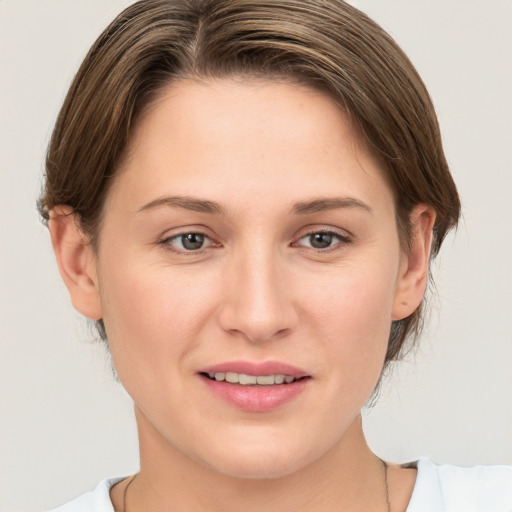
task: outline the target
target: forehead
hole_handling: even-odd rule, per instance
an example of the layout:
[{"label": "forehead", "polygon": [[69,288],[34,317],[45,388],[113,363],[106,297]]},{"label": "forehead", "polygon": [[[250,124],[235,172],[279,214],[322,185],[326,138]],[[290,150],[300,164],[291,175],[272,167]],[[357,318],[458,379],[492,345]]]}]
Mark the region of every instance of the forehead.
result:
[{"label": "forehead", "polygon": [[[253,147],[261,153],[262,143],[265,138],[278,142],[295,146],[308,140],[307,147],[332,142],[326,135],[325,128],[330,132],[332,128],[347,144],[349,140],[354,147],[363,145],[355,125],[347,114],[325,93],[298,83],[278,81],[261,78],[226,78],[206,81],[197,79],[180,79],[163,88],[150,103],[135,128],[132,149],[137,149],[137,141],[151,130],[153,137],[158,129],[162,135],[166,130],[166,137],[187,139],[191,142],[202,142],[206,147],[211,144],[228,146],[233,142],[234,130],[245,148]],[[231,132],[231,139],[221,138],[225,131]]]},{"label": "forehead", "polygon": [[236,189],[245,200],[276,200],[282,203],[299,200],[301,195],[332,195],[334,186],[339,194],[364,195],[367,202],[378,200],[383,191],[389,195],[380,164],[366,148],[348,115],[325,94],[301,85],[271,81],[222,79],[212,81],[180,80],[163,89],[136,125],[125,162],[115,182],[117,188],[123,186],[132,189],[134,201],[148,200],[158,192],[173,194],[199,196],[221,202],[228,196],[233,200]]}]

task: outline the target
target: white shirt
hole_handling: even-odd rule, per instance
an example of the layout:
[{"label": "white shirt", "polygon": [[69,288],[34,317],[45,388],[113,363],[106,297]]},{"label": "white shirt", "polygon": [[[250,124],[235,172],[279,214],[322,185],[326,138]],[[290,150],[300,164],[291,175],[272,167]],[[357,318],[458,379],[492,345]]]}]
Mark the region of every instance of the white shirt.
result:
[{"label": "white shirt", "polygon": [[[417,478],[407,512],[512,512],[512,466],[479,466],[464,468],[448,465],[438,466],[425,458],[418,460],[418,469]],[[114,512],[109,493],[112,486],[119,482],[122,478],[105,479],[93,490],[60,507],[49,512]]]}]

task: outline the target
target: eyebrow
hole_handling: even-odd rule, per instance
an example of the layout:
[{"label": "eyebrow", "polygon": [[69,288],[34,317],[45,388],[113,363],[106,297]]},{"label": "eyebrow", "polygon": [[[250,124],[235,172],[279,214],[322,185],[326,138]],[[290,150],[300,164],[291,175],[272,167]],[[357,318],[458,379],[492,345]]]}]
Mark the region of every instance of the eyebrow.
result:
[{"label": "eyebrow", "polygon": [[[186,196],[168,196],[158,198],[142,206],[136,212],[141,212],[146,210],[164,206],[181,208],[202,213],[218,215],[225,215],[225,210],[221,205],[215,202]],[[366,204],[358,199],[350,197],[335,197],[333,198],[321,198],[303,202],[296,203],[292,208],[290,213],[297,215],[304,215],[341,208],[359,208],[372,214],[372,209]]]},{"label": "eyebrow", "polygon": [[292,209],[292,213],[300,215],[304,215],[314,213],[330,210],[341,208],[358,208],[373,214],[371,207],[358,199],[350,197],[335,197],[333,198],[322,198],[309,201],[296,203]]},{"label": "eyebrow", "polygon": [[171,196],[165,197],[158,198],[146,204],[136,211],[140,212],[162,206],[177,207],[197,212],[217,215],[225,213],[221,205],[215,202],[184,196]]}]

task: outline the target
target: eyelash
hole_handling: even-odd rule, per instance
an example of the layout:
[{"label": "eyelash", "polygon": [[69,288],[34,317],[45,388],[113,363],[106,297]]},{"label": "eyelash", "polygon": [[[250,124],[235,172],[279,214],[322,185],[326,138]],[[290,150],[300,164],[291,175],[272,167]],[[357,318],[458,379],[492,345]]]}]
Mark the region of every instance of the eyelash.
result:
[{"label": "eyelash", "polygon": [[353,239],[350,235],[344,234],[334,230],[328,229],[316,229],[308,232],[299,238],[299,241],[313,235],[319,234],[323,234],[332,236],[338,239],[338,242],[333,245],[323,249],[318,249],[310,247],[316,254],[324,254],[328,253],[333,252],[340,249],[344,245],[348,245],[352,243]]},{"label": "eyelash", "polygon": [[[188,231],[173,235],[164,239],[159,243],[169,251],[177,254],[189,256],[199,255],[205,252],[209,248],[221,245],[212,240],[206,233],[199,231]],[[317,254],[326,254],[340,249],[342,245],[348,245],[354,241],[351,235],[343,234],[337,231],[328,229],[316,229],[308,232],[300,237],[297,242],[293,242],[292,246],[296,246],[300,240],[302,240],[313,235],[322,234],[329,235],[338,239],[338,242],[331,246],[321,249],[310,247],[304,247],[302,248],[310,249]],[[198,235],[211,242],[207,247],[203,247],[197,250],[178,250],[174,249],[171,242],[187,235]]]},{"label": "eyelash", "polygon": [[[199,231],[187,231],[173,235],[162,240],[160,244],[164,246],[166,250],[167,250],[176,254],[188,256],[192,256],[201,254],[207,250],[208,248],[218,246],[206,233]],[[210,241],[210,245],[201,248],[197,250],[178,250],[173,248],[171,241],[179,239],[187,235],[199,235]]]}]

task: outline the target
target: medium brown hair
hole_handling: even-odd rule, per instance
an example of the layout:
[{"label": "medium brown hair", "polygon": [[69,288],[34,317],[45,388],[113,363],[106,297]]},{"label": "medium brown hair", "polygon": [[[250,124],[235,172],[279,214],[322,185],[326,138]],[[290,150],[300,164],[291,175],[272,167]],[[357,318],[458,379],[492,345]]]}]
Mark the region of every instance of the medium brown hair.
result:
[{"label": "medium brown hair", "polygon": [[[48,221],[50,211],[57,205],[71,206],[92,244],[96,243],[104,201],[121,159],[127,148],[134,125],[144,110],[162,89],[178,78],[260,77],[301,83],[325,92],[347,113],[363,135],[369,147],[380,159],[395,196],[397,223],[402,243],[407,247],[409,236],[409,215],[415,205],[424,202],[436,210],[432,256],[436,255],[447,232],[456,225],[460,212],[459,198],[444,155],[435,111],[425,86],[409,60],[391,37],[379,26],[360,11],[340,0],[141,0],[126,9],[108,26],[91,48],[73,81],[58,117],[47,153],[45,187],[38,204],[42,217]],[[417,335],[421,326],[422,313],[420,308],[409,317],[392,323],[386,362],[398,358],[409,335]],[[106,337],[101,319],[98,324],[100,335]]]}]

